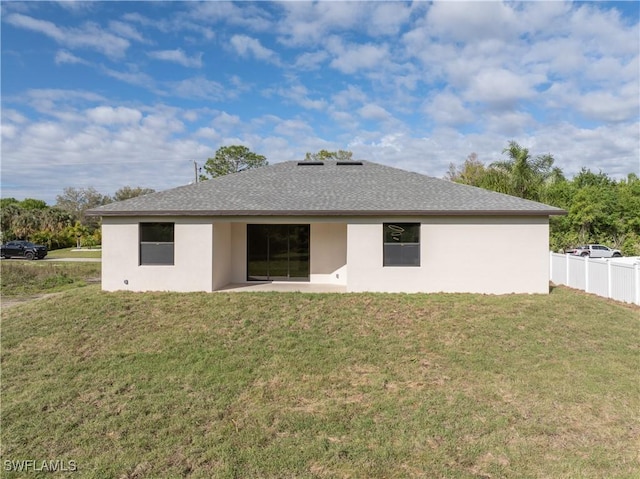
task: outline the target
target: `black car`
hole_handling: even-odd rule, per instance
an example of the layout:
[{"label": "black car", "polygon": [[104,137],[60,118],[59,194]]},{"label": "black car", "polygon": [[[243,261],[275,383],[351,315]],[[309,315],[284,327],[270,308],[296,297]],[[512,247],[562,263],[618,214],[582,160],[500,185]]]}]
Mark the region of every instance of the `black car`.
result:
[{"label": "black car", "polygon": [[5,244],[0,247],[0,255],[2,258],[21,257],[30,260],[41,259],[47,256],[47,248],[41,245],[37,245],[28,241],[17,240],[19,241],[11,241]]}]

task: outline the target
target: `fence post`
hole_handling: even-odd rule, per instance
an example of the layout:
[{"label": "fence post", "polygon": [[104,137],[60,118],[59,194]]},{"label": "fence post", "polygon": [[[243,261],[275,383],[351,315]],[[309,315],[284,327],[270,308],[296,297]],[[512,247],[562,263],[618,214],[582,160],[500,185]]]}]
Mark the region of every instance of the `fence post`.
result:
[{"label": "fence post", "polygon": [[640,262],[636,261],[634,265],[635,277],[635,303],[640,306]]},{"label": "fence post", "polygon": [[569,258],[570,258],[569,254],[565,254],[565,261],[566,275],[566,281],[565,283],[568,287],[570,284],[570,263]]},{"label": "fence post", "polygon": [[585,283],[585,292],[589,293],[589,272],[590,260],[588,256],[584,256],[585,262],[585,279],[584,277]]},{"label": "fence post", "polygon": [[608,298],[612,298],[612,273],[611,260],[607,258],[607,296]]}]

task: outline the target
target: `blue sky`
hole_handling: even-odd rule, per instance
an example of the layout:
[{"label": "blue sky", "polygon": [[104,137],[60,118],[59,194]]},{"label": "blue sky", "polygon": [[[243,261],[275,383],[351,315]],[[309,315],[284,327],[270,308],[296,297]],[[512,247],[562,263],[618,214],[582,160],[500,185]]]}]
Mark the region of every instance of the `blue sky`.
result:
[{"label": "blue sky", "polygon": [[348,149],[355,157],[443,178],[451,162],[459,165],[473,152],[486,164],[503,158],[502,151],[512,139],[529,148],[533,155],[551,153],[569,178],[584,167],[620,178],[640,171],[640,35],[638,2],[315,2],[2,2],[2,197],[39,198],[52,204],[65,187],[93,187],[107,195],[126,185],[165,189],[193,181],[195,160],[201,165],[222,145],[242,144],[276,162],[303,159],[306,151]]}]

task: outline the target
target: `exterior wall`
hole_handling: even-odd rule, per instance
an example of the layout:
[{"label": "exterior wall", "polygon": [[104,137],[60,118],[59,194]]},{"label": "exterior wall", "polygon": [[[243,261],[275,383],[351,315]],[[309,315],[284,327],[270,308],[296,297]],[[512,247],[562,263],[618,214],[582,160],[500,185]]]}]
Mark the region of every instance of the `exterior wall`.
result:
[{"label": "exterior wall", "polygon": [[[139,265],[139,223],[145,221],[160,221],[157,217],[138,218],[104,217],[103,222],[103,259],[102,282],[103,290],[162,291],[213,291],[231,283],[247,283],[246,223],[307,223],[311,224],[310,265],[310,282],[347,285],[347,291],[410,292],[465,292],[503,294],[510,293],[548,293],[549,275],[548,244],[548,217],[446,217],[340,218],[341,223],[330,217],[258,217],[254,218],[240,217],[225,218],[163,217],[161,221],[175,222],[175,265]],[[419,267],[383,267],[383,222],[421,222],[420,246],[421,262]]]},{"label": "exterior wall", "polygon": [[232,247],[231,236],[231,223],[214,223],[213,228],[213,242],[212,246],[213,262],[212,270],[213,276],[212,286],[213,290],[223,287],[231,282],[232,260],[230,252]]},{"label": "exterior wall", "polygon": [[243,283],[247,282],[247,249],[246,222],[242,223],[231,223],[231,242],[232,246],[231,253],[232,262],[231,269],[231,283]]},{"label": "exterior wall", "polygon": [[[549,293],[548,228],[548,218],[544,217],[431,217],[427,218],[392,218],[368,222],[363,219],[348,225],[347,261],[349,266],[348,291],[409,292],[463,292],[496,294],[519,293]],[[383,267],[383,237],[382,222],[421,222],[420,240],[421,256],[420,267]]]},{"label": "exterior wall", "polygon": [[[160,219],[156,217],[142,218],[104,217],[102,228],[102,289],[108,291],[122,290],[141,291],[212,291],[213,269],[213,228],[210,220],[204,219],[164,217]],[[161,221],[174,222],[174,265],[139,265],[139,222],[154,222]]]},{"label": "exterior wall", "polygon": [[310,282],[313,283],[347,285],[347,223],[311,223],[310,228]]}]

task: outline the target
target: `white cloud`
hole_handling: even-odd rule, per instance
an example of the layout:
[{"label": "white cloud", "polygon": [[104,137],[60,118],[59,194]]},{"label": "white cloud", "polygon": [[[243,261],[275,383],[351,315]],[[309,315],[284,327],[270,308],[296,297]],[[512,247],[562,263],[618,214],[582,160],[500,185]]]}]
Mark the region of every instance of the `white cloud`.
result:
[{"label": "white cloud", "polygon": [[358,114],[365,120],[384,121],[390,119],[391,117],[390,113],[385,109],[379,105],[370,103],[364,106],[358,110]]},{"label": "white cloud", "polygon": [[78,13],[79,12],[84,12],[92,9],[93,7],[92,2],[88,2],[84,0],[57,0],[57,5],[70,11]]},{"label": "white cloud", "polygon": [[[129,13],[84,24],[58,24],[28,16],[37,9],[27,8],[16,17],[17,6],[3,9],[6,31],[15,27],[42,33],[58,65],[88,64],[86,87],[99,91],[35,90],[3,92],[2,136],[3,184],[20,185],[21,191],[42,191],[48,198],[62,191],[61,180],[72,186],[95,186],[108,194],[125,184],[138,184],[161,189],[193,181],[193,160],[204,161],[222,144],[242,143],[267,156],[270,162],[302,158],[307,150],[348,148],[354,156],[443,177],[450,162],[461,163],[473,151],[486,163],[502,158],[501,150],[514,138],[535,154],[551,152],[567,175],[576,174],[584,166],[618,176],[640,171],[638,21],[617,16],[614,5],[551,2],[497,3],[288,2],[279,4],[208,2],[177,4],[171,15],[158,19],[135,13],[137,3],[125,3]],[[181,65],[202,68],[200,76],[175,80],[179,67],[167,74],[150,61],[145,50],[156,50],[149,56]],[[17,45],[7,45],[3,31],[3,52],[12,60],[31,61]],[[182,97],[201,103],[192,109],[158,105],[162,100],[180,106]],[[27,178],[11,174],[27,161],[37,172]],[[117,60],[130,53],[128,61],[96,63],[93,50]],[[205,64],[193,51],[204,51],[225,68]],[[119,86],[112,78],[145,88],[145,92]],[[97,83],[89,76],[94,69],[105,76]],[[253,59],[271,63],[266,73]],[[67,21],[88,16],[67,14]],[[113,44],[104,33],[123,41]]]},{"label": "white cloud", "polygon": [[448,39],[456,41],[474,42],[490,38],[512,39],[517,36],[520,29],[518,15],[509,5],[499,2],[433,2],[427,14],[427,27],[431,35],[443,39]]},{"label": "white cloud", "polygon": [[230,39],[230,44],[239,55],[243,57],[247,57],[252,56],[257,59],[275,63],[277,62],[277,54],[273,51],[261,45],[260,41],[245,35],[235,35]]},{"label": "white cloud", "polygon": [[7,108],[4,108],[2,112],[2,121],[10,121],[13,123],[22,124],[27,122],[27,118],[19,112],[15,110]]},{"label": "white cloud", "polygon": [[468,101],[493,104],[493,106],[503,106],[507,107],[512,106],[514,102],[524,99],[530,98],[535,94],[534,85],[543,81],[543,77],[530,75],[525,77],[504,69],[486,69],[471,78],[469,87],[464,94],[465,99]]},{"label": "white cloud", "polygon": [[142,113],[138,110],[125,107],[118,107],[114,108],[109,106],[100,106],[87,111],[88,118],[95,123],[108,125],[115,124],[138,124],[142,118]]},{"label": "white cloud", "polygon": [[237,127],[242,123],[239,116],[229,114],[225,112],[220,112],[215,118],[212,123],[215,127],[223,131],[227,132],[231,130],[236,130]]},{"label": "white cloud", "polygon": [[18,129],[15,125],[3,123],[0,127],[0,135],[2,138],[11,139],[15,137],[17,133]]},{"label": "white cloud", "polygon": [[414,6],[405,3],[397,2],[381,2],[379,3],[371,3],[367,5],[369,12],[369,18],[365,23],[367,27],[368,31],[371,35],[397,35],[401,27],[408,22]]},{"label": "white cloud", "polygon": [[111,77],[129,84],[140,86],[151,89],[155,86],[155,80],[151,76],[143,72],[137,71],[124,72],[116,70],[103,66],[102,65],[101,71],[105,74]]},{"label": "white cloud", "polygon": [[127,23],[120,21],[114,20],[109,22],[109,27],[111,31],[122,37],[142,43],[149,43],[135,27]]},{"label": "white cloud", "polygon": [[576,106],[578,110],[589,119],[594,119],[605,122],[614,122],[627,121],[636,119],[640,116],[639,97],[640,93],[637,83],[631,82],[621,87],[615,92],[602,90],[589,92],[581,96]]},{"label": "white cloud", "polygon": [[213,128],[207,127],[202,127],[204,128],[200,128],[195,132],[195,136],[198,137],[211,140],[218,140],[220,137],[219,133]]},{"label": "white cloud", "polygon": [[568,26],[573,37],[582,43],[584,49],[600,54],[633,55],[637,54],[638,47],[637,16],[633,26],[627,25],[621,21],[620,13],[615,8],[603,9],[588,3],[582,3],[571,15]]},{"label": "white cloud", "polygon": [[317,99],[315,100],[310,98],[308,89],[304,86],[298,83],[277,89],[277,93],[282,97],[291,100],[296,104],[307,110],[316,110],[321,111],[327,108],[327,102],[323,99]]},{"label": "white cloud", "polygon": [[378,67],[388,59],[389,55],[388,45],[384,44],[379,45],[373,44],[344,44],[342,40],[337,37],[332,37],[329,41],[327,46],[334,58],[331,62],[330,66],[346,74],[351,74],[363,69],[372,69]]},{"label": "white cloud", "polygon": [[515,111],[503,111],[482,115],[482,121],[485,133],[489,135],[501,135],[506,138],[511,138],[524,135],[527,132],[533,130],[539,126],[533,117],[527,112]]},{"label": "white cloud", "polygon": [[192,57],[187,56],[185,52],[181,49],[176,49],[172,50],[164,50],[148,52],[149,56],[158,60],[174,62],[186,67],[193,67],[198,68],[202,67],[202,53],[198,53]]},{"label": "white cloud", "polygon": [[224,22],[253,31],[270,31],[273,27],[271,16],[267,10],[250,3],[243,3],[239,5],[231,2],[225,2],[212,1],[208,2],[188,2],[184,4],[189,7],[188,16],[192,21],[210,23]]},{"label": "white cloud", "polygon": [[309,71],[310,70],[316,70],[320,68],[322,63],[323,63],[329,58],[329,54],[325,51],[317,51],[315,52],[307,52],[300,55],[296,59],[294,65],[296,68]]},{"label": "white cloud", "polygon": [[278,119],[278,124],[274,128],[274,132],[280,135],[287,137],[291,137],[296,138],[302,135],[311,135],[314,133],[312,128],[305,122],[301,120],[297,119],[285,120]]},{"label": "white cloud", "polygon": [[338,123],[342,126],[344,130],[348,131],[352,131],[356,129],[358,125],[358,123],[354,118],[352,114],[348,112],[336,110],[332,108],[329,112],[330,118],[334,121]]},{"label": "white cloud", "polygon": [[450,92],[445,91],[435,95],[425,104],[424,109],[429,118],[438,124],[450,126],[459,126],[473,121],[474,117],[472,113],[458,96]]},{"label": "white cloud", "polygon": [[329,32],[334,31],[346,30],[356,26],[364,18],[367,4],[356,2],[284,2],[279,5],[284,11],[284,17],[278,24],[277,29],[281,35],[280,39],[282,43],[293,46],[308,45],[314,45],[320,42]]},{"label": "white cloud", "polygon": [[173,82],[169,83],[170,93],[172,95],[185,98],[194,98],[207,99],[219,101],[228,98],[233,97],[234,93],[224,88],[223,85],[215,81],[209,80],[202,76],[190,78],[177,82]]},{"label": "white cloud", "polygon": [[56,64],[81,64],[88,65],[90,63],[74,55],[66,50],[58,50],[54,60]]},{"label": "white cloud", "polygon": [[8,15],[5,21],[17,27],[39,32],[70,48],[88,48],[102,53],[111,58],[119,58],[123,57],[130,44],[127,40],[102,29],[96,24],[90,22],[86,23],[79,28],[62,28],[49,21],[40,20],[29,16],[17,13]]},{"label": "white cloud", "polygon": [[353,85],[349,85],[346,89],[341,90],[331,96],[331,104],[338,108],[345,109],[349,108],[356,104],[361,104],[367,102],[367,96],[360,87]]}]

